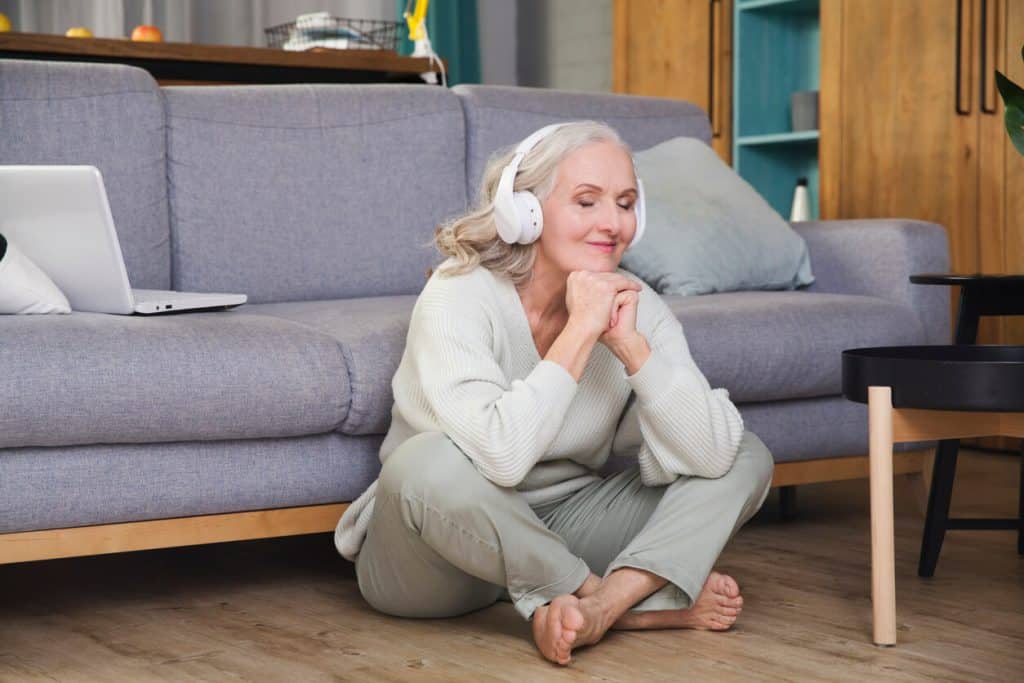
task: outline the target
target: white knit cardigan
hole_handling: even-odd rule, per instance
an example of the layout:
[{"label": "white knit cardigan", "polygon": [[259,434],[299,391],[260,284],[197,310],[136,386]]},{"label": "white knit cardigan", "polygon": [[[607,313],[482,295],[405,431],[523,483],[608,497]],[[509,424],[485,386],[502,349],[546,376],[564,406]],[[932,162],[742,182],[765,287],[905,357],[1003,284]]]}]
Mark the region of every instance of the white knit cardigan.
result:
[{"label": "white knit cardigan", "polygon": [[[720,477],[731,468],[743,433],[743,421],[725,389],[712,389],[691,357],[680,323],[654,291],[644,284],[638,305],[637,330],[647,338],[652,354],[636,374],[627,377],[623,364],[601,343],[595,347],[578,384],[564,367],[539,357],[519,295],[510,281],[480,267],[460,276],[433,275],[418,298],[412,314],[404,353],[392,383],[394,398],[391,426],[380,449],[381,463],[406,439],[427,431],[444,432],[473,463],[480,474],[498,486],[516,488],[532,505],[557,499],[592,482],[610,454],[637,454],[643,484],[650,486],[667,485],[680,476]],[[358,554],[371,519],[376,488],[376,480],[343,514],[334,533],[338,552],[352,561]]]}]

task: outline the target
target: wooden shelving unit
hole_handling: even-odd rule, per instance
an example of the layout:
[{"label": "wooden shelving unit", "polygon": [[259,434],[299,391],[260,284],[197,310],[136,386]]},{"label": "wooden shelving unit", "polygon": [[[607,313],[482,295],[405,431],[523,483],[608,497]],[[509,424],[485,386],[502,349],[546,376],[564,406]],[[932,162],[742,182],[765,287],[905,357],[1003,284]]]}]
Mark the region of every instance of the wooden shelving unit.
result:
[{"label": "wooden shelving unit", "polygon": [[819,131],[791,131],[790,96],[795,91],[820,90],[820,25],[818,0],[738,0],[735,6],[733,22],[734,75],[733,80],[733,164],[737,171],[784,217],[788,217],[794,188],[799,177],[808,177],[813,219],[819,217],[819,175],[818,152]]}]

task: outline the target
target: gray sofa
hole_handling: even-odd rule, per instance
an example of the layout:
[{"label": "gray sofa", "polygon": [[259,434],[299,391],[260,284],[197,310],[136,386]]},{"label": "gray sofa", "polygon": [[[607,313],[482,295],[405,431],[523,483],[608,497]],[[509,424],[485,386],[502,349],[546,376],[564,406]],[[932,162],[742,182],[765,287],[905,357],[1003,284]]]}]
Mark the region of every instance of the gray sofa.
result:
[{"label": "gray sofa", "polygon": [[[247,292],[250,303],[232,311],[141,317],[77,313],[66,316],[3,316],[0,328],[0,534],[352,501],[377,476],[377,451],[390,419],[390,381],[403,349],[411,306],[437,256],[429,244],[435,224],[468,206],[488,154],[547,123],[568,118],[596,118],[614,125],[636,150],[682,134],[710,139],[705,112],[683,101],[499,87],[351,86],[159,87],[145,71],[127,66],[0,60],[0,164],[95,164],[103,173],[133,287]],[[908,284],[909,273],[948,269],[947,242],[942,227],[905,219],[799,223],[818,280],[806,290],[666,298],[684,325],[693,355],[713,386],[727,386],[750,428],[766,442],[780,463],[867,453],[866,408],[840,397],[840,351],[848,347],[947,342],[949,331],[947,292]]]}]

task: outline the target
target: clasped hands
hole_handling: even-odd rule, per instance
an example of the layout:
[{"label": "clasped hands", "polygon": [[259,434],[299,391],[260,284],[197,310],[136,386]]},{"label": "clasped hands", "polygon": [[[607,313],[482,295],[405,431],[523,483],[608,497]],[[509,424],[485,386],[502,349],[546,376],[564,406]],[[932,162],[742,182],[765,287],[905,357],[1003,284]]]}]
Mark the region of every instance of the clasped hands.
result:
[{"label": "clasped hands", "polygon": [[569,314],[569,323],[579,326],[612,351],[626,367],[628,374],[634,374],[643,364],[651,352],[646,339],[636,328],[637,310],[641,285],[619,273],[576,271],[570,274],[567,282],[566,303]]}]

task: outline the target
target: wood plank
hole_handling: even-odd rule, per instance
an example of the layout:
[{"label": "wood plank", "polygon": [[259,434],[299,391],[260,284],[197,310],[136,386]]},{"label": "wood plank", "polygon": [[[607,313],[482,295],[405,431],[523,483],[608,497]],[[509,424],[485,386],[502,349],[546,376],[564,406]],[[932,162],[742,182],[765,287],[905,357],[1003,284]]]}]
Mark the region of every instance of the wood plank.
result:
[{"label": "wood plank", "polygon": [[[960,29],[965,39],[957,55],[958,3],[927,0],[843,0],[841,74],[836,81],[842,89],[839,129],[844,130],[838,180],[842,187],[837,218],[909,217],[942,224],[948,231],[952,270],[975,273],[979,267],[978,216],[980,173],[978,159],[978,104],[977,14],[981,3],[967,1]],[[960,88],[957,92],[956,64],[961,64]],[[958,95],[967,113],[956,114]]]},{"label": "wood plank", "polygon": [[709,113],[713,116],[713,130],[717,131],[712,140],[712,147],[726,164],[732,164],[733,116],[732,108],[733,86],[733,0],[721,0],[713,4],[712,10],[715,14],[715,52],[713,56],[713,85],[715,89],[713,100],[714,111]]},{"label": "wood plank", "polygon": [[82,527],[0,534],[0,564],[38,560],[142,550],[314,533],[332,530],[349,503],[333,504],[154,520]]},{"label": "wood plank", "polygon": [[[730,164],[732,140],[732,0],[616,0],[613,6],[613,89],[620,93],[685,100],[704,108],[719,132],[712,140],[712,146],[723,160]],[[712,33],[712,16],[716,25]]]},{"label": "wood plank", "polygon": [[[983,124],[986,128],[991,126],[991,136],[998,136],[1002,143],[1002,152],[997,151],[989,157],[991,168],[985,172],[1000,181],[999,185],[1001,189],[999,212],[1003,220],[1001,228],[1003,263],[1006,272],[1024,273],[1024,157],[1009,142],[1002,116],[1005,110],[1000,97],[997,109],[999,114]],[[997,4],[1004,13],[1000,15],[1001,23],[997,35],[1003,39],[999,52],[1000,63],[1005,66],[1003,73],[1017,84],[1024,84],[1024,62],[1021,55],[1021,47],[1024,43],[1024,0],[1003,0]],[[1024,317],[1003,317],[1003,343],[1024,345]]]},{"label": "wood plank", "polygon": [[844,0],[820,0],[820,56],[819,129],[819,215],[822,220],[840,218],[842,153],[844,142],[844,128],[841,115],[843,90],[840,80],[843,69],[842,64],[843,49],[842,12],[845,6]]},{"label": "wood plank", "polygon": [[10,32],[0,34],[0,53],[22,53],[101,57],[121,59],[166,60],[181,62],[200,62],[216,64],[299,67],[316,69],[378,71],[414,74],[437,70],[426,58],[406,57],[389,50],[344,50],[288,51],[280,49],[166,42],[153,43],[120,39],[96,38],[69,38],[57,35]]},{"label": "wood plank", "polygon": [[957,411],[940,411],[909,409],[895,409],[893,413],[894,437],[897,442],[908,442],[917,440],[961,438],[993,435],[1000,433],[1000,413]]}]

